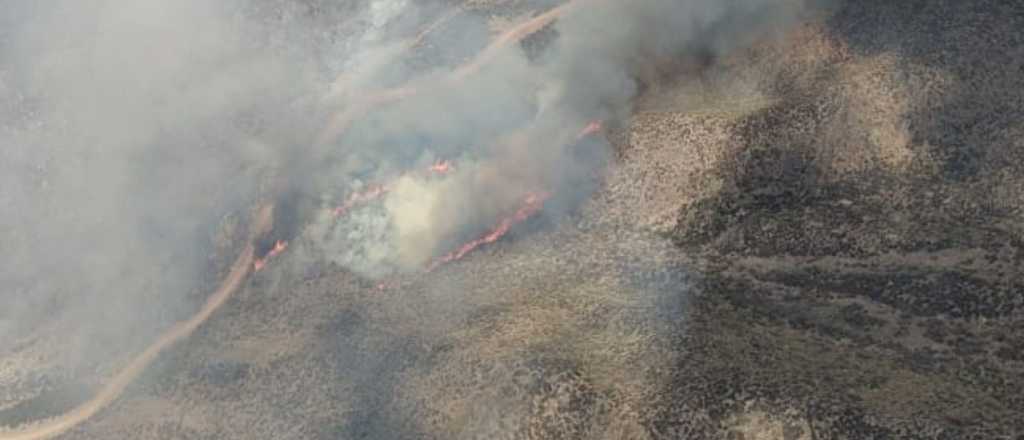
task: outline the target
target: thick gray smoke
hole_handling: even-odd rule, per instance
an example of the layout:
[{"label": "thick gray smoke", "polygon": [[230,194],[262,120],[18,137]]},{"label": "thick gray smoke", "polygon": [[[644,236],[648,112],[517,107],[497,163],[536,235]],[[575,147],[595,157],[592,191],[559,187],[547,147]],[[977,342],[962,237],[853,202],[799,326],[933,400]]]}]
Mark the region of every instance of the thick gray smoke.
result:
[{"label": "thick gray smoke", "polygon": [[[802,2],[778,0],[645,0],[625,2],[582,0],[574,2],[551,28],[556,38],[529,54],[520,44],[508,47],[471,74],[452,82],[449,65],[412,77],[413,95],[399,102],[367,107],[358,99],[339,105],[338,113],[353,115],[340,134],[324,147],[331,169],[318,172],[335,180],[335,188],[358,190],[346,184],[395,178],[395,186],[381,207],[362,212],[340,222],[329,216],[321,217],[317,230],[330,258],[368,275],[388,273],[390,268],[411,269],[423,266],[429,259],[483,233],[503,215],[514,209],[527,194],[543,191],[556,195],[546,206],[547,213],[566,213],[596,187],[593,176],[608,161],[610,146],[602,140],[577,141],[576,134],[590,121],[619,122],[629,114],[631,101],[639,94],[642,73],[655,64],[673,60],[720,55],[794,19]],[[399,177],[401,170],[421,169],[438,157],[455,161],[457,171],[443,178],[415,174]],[[368,83],[365,76],[348,78],[364,90],[385,89],[389,84]],[[454,20],[449,26],[473,28],[473,20]],[[466,53],[458,44],[449,50]]]},{"label": "thick gray smoke", "polygon": [[[0,387],[38,373],[89,374],[138,350],[159,332],[196,309],[204,289],[216,281],[215,244],[233,218],[245,218],[270,170],[285,174],[291,186],[280,193],[310,201],[296,218],[309,225],[315,254],[371,276],[417,269],[466,240],[479,236],[534,192],[552,193],[544,211],[553,217],[569,212],[597,186],[595,175],[609,162],[610,144],[595,137],[579,141],[576,134],[591,121],[622,121],[641,88],[640,74],[650,64],[688,56],[724,53],[795,17],[802,2],[786,0],[577,0],[545,34],[546,44],[508,45],[474,72],[452,81],[450,72],[485,48],[494,34],[488,16],[452,3],[405,0],[7,0],[0,11],[0,319],[0,357],[12,361],[0,364]],[[392,191],[382,200],[335,219],[328,211],[368,185],[393,182]],[[366,105],[378,91],[410,83],[417,93],[384,105]],[[453,160],[455,171],[440,177],[419,172],[438,159]],[[334,136],[322,136],[334,114],[356,115]],[[2,397],[1,406],[19,398],[14,391]],[[16,359],[33,359],[23,368]]]},{"label": "thick gray smoke", "polygon": [[112,358],[134,353],[168,325],[192,313],[216,275],[213,245],[224,217],[244,217],[257,192],[260,170],[277,159],[302,132],[314,129],[302,124],[303,101],[316,87],[315,49],[299,38],[258,19],[262,11],[244,1],[166,0],[4,1],[0,18],[0,208],[0,354],[41,361],[27,369],[0,371],[5,380],[81,369],[88,374]]}]

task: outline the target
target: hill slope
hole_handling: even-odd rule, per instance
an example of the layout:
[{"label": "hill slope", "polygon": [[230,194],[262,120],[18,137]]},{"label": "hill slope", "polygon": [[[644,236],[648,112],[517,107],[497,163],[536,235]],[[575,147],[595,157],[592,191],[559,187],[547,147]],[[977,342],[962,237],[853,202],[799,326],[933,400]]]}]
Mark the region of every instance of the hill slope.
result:
[{"label": "hill slope", "polygon": [[[550,225],[539,219],[512,237],[426,276],[410,276],[390,291],[297,251],[255,276],[244,290],[188,343],[167,354],[113,406],[71,433],[67,438],[317,438],[721,438],[725,439],[1014,438],[1024,433],[1024,269],[1024,220],[1024,7],[1017,1],[914,1],[848,0],[777,38],[699,66],[658,65],[631,118],[612,130],[618,156],[601,191],[569,220]],[[518,17],[522,2],[471,3]]]}]

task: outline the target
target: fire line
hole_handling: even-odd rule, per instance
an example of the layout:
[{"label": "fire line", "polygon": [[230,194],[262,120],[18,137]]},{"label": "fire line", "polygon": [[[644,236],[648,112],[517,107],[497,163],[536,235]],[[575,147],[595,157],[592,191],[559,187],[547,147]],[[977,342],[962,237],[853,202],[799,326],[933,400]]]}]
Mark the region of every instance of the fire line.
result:
[{"label": "fire line", "polygon": [[[392,190],[394,186],[394,181],[384,184],[379,184],[371,185],[366,190],[352,193],[346,201],[332,210],[333,217],[342,217],[355,207],[378,199]],[[449,160],[439,160],[425,170],[429,174],[444,175],[454,171],[454,164]]]},{"label": "fire line", "polygon": [[508,233],[512,227],[530,218],[542,209],[544,203],[551,195],[546,192],[536,192],[526,196],[521,207],[512,215],[501,219],[495,227],[487,234],[469,242],[452,252],[438,259],[427,267],[426,272],[430,272],[444,264],[462,259],[466,255],[482,245],[495,242]]},{"label": "fire line", "polygon": [[287,241],[281,240],[277,240],[274,247],[269,251],[267,253],[264,257],[255,259],[253,265],[254,271],[259,271],[264,268],[268,261],[272,258],[281,253],[286,249],[288,245]]}]

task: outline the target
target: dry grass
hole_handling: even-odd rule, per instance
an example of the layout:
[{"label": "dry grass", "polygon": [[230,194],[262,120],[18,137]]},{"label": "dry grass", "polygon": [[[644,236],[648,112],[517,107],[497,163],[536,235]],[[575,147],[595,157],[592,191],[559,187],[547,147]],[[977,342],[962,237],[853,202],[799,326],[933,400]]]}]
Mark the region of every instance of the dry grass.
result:
[{"label": "dry grass", "polygon": [[[1013,397],[998,390],[1022,384],[1019,364],[999,361],[993,353],[1020,340],[1020,312],[995,308],[986,316],[939,320],[920,315],[915,302],[936,300],[929,279],[952,274],[970,276],[985,294],[1013,294],[1020,281],[1020,252],[1008,240],[1021,234],[1023,123],[983,126],[994,139],[978,158],[978,177],[965,183],[945,175],[950,153],[937,144],[963,135],[945,132],[936,121],[997,120],[989,102],[949,107],[960,86],[994,101],[997,90],[1022,103],[1001,73],[975,73],[986,86],[963,82],[962,73],[896,49],[869,51],[835,29],[844,25],[821,21],[722,61],[700,78],[663,84],[639,103],[604,189],[570,222],[488,247],[428,276],[408,277],[398,290],[380,291],[343,271],[326,268],[307,278],[301,244],[277,267],[265,273],[191,345],[168,359],[165,374],[128,397],[80,434],[81,438],[161,437],[280,438],[704,438],[791,439],[888,437],[949,434],[972,423],[987,423],[989,438],[1008,431]],[[195,375],[215,359],[251,366],[246,378],[216,382]],[[685,253],[667,240],[693,231],[701,234]],[[956,352],[963,340],[987,347],[980,355]],[[921,288],[896,291],[897,275],[911,277]],[[934,325],[951,335],[938,341],[925,325]],[[833,276],[856,276],[866,284],[829,280]],[[700,273],[692,286],[678,267]],[[879,324],[849,324],[857,316]],[[879,20],[899,13],[879,9]],[[695,302],[682,312],[681,298]]]}]

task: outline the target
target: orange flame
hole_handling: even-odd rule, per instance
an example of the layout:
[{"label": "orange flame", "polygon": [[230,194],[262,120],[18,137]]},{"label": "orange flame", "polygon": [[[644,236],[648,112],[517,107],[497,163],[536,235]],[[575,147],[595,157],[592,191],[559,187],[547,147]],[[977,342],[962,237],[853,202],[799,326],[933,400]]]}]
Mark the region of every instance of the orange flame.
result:
[{"label": "orange flame", "polygon": [[270,259],[281,253],[286,249],[288,245],[287,241],[278,240],[273,248],[263,257],[255,260],[253,264],[254,266],[254,271],[258,271],[262,270]]},{"label": "orange flame", "polygon": [[363,191],[354,193],[341,205],[335,208],[332,213],[336,218],[343,215],[356,206],[362,204],[378,199],[386,193],[390,191],[390,185],[374,185]]},{"label": "orange flame", "polygon": [[[394,181],[386,184],[375,184],[363,191],[352,193],[345,202],[332,210],[332,216],[337,217],[345,215],[352,209],[359,205],[371,202],[380,198],[392,190],[394,186]],[[441,175],[447,174],[454,170],[454,165],[452,161],[446,160],[439,160],[425,170],[429,173]]]},{"label": "orange flame", "polygon": [[583,138],[591,135],[597,133],[603,129],[603,125],[601,121],[594,120],[596,121],[592,121],[580,131],[577,135],[577,141]]},{"label": "orange flame", "polygon": [[454,167],[452,162],[448,160],[439,160],[427,169],[429,172],[439,174],[446,174],[454,170]]},{"label": "orange flame", "polygon": [[496,241],[506,234],[513,226],[529,218],[541,210],[545,201],[550,197],[550,193],[541,192],[539,193],[531,193],[525,199],[522,206],[511,216],[501,219],[497,225],[487,234],[479,238],[465,244],[458,249],[440,258],[427,267],[426,271],[429,272],[444,264],[461,259],[467,254],[482,245],[492,243]]}]

